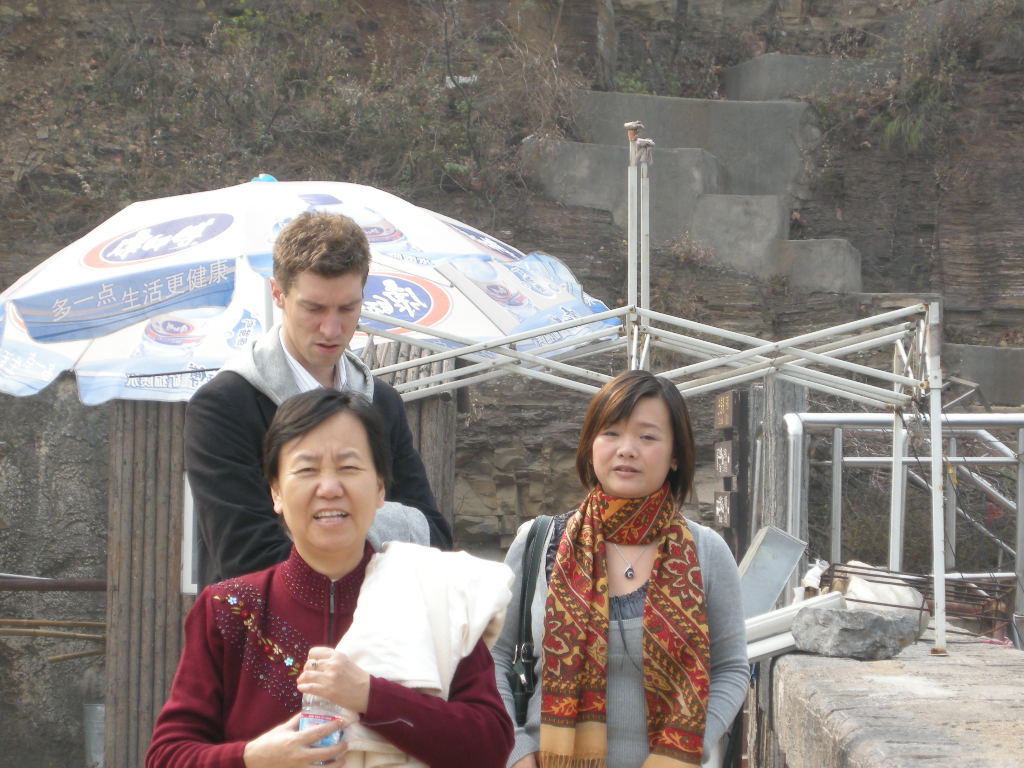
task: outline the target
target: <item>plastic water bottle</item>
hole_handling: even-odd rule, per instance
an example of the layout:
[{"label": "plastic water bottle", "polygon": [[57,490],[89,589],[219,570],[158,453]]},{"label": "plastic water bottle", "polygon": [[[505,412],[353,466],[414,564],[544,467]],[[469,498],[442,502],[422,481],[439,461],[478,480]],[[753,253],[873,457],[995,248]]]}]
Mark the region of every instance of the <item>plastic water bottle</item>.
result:
[{"label": "plastic water bottle", "polygon": [[[302,731],[313,728],[327,722],[347,718],[348,712],[345,708],[321,697],[306,692],[303,696],[298,730]],[[343,736],[344,728],[329,734],[311,746],[318,747],[337,745]]]}]

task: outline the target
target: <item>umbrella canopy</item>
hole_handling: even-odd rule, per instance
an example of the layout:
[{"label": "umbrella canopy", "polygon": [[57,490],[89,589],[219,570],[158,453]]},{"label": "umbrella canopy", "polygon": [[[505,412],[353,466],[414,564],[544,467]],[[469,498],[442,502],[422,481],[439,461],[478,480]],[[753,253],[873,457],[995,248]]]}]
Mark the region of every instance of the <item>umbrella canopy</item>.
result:
[{"label": "umbrella canopy", "polygon": [[[593,334],[593,325],[564,326],[608,309],[587,294],[561,261],[544,253],[524,253],[468,225],[414,205],[376,188],[339,182],[282,182],[257,180],[234,187],[134,203],[33,269],[0,295],[0,391],[19,396],[38,393],[64,370],[75,371],[83,403],[96,404],[115,398],[170,401],[187,400],[198,386],[211,378],[228,357],[272,324],[274,312],[267,281],[271,274],[273,244],[282,227],[301,213],[314,210],[342,213],[356,220],[367,234],[374,255],[364,299],[363,331],[384,330],[411,338],[438,338],[445,347],[517,336],[516,350],[544,353],[543,346],[558,342],[560,349],[576,335]],[[367,341],[362,331],[351,343],[357,349]],[[563,327],[547,335],[543,329],[558,323]],[[614,327],[619,320],[603,318],[601,322]]]}]

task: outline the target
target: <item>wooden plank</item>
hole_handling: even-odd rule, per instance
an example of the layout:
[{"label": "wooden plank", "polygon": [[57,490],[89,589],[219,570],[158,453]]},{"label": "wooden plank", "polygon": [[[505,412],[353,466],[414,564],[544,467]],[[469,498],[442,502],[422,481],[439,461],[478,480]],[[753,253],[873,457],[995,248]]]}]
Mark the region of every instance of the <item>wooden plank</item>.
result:
[{"label": "wooden plank", "polygon": [[454,464],[456,424],[455,400],[449,392],[412,403],[418,409],[419,435],[418,448],[440,511],[451,524],[454,502]]},{"label": "wooden plank", "polygon": [[169,607],[168,615],[167,636],[168,643],[164,660],[164,672],[163,699],[167,696],[179,661],[183,644],[183,622],[194,601],[193,596],[181,594],[181,542],[183,538],[184,484],[184,428],[186,404],[180,403],[174,405],[171,429],[170,477],[169,554],[167,581],[167,603]]},{"label": "wooden plank", "polygon": [[715,441],[714,446],[715,470],[717,477],[722,478],[735,476],[737,472],[737,461],[738,457],[735,454],[735,446],[734,441],[730,440],[724,441]]},{"label": "wooden plank", "polygon": [[[153,658],[150,666],[152,676],[146,704],[148,722],[140,716],[140,728],[144,728],[151,734],[153,722],[166,697],[164,663],[167,653],[170,598],[167,589],[171,553],[180,551],[180,539],[171,539],[171,428],[174,411],[172,404],[156,404],[157,433],[161,438],[157,444],[156,464],[151,473],[155,478],[157,491],[154,506],[153,566],[152,570],[155,611],[153,617]],[[140,740],[148,747],[149,737]]]},{"label": "wooden plank", "polygon": [[124,628],[127,622],[126,605],[123,595],[128,575],[128,563],[127,548],[130,537],[124,529],[125,517],[122,513],[124,501],[130,494],[132,440],[126,425],[129,419],[128,404],[124,401],[117,401],[112,408],[113,422],[111,432],[110,491],[108,507],[107,620],[108,633],[105,658],[105,673],[106,679],[105,702],[106,721],[104,742],[105,764],[112,768],[128,765],[124,732],[127,703],[128,669],[123,663],[125,656]]},{"label": "wooden plank", "polygon": [[714,495],[714,512],[716,524],[723,527],[727,528],[732,525],[732,512],[736,505],[738,496],[735,492],[727,491],[716,491]]},{"label": "wooden plank", "polygon": [[158,546],[157,537],[160,528],[158,503],[159,495],[157,457],[159,453],[159,444],[163,437],[159,429],[159,403],[139,403],[138,416],[135,428],[145,431],[145,453],[137,458],[136,471],[142,470],[145,491],[143,505],[132,510],[134,523],[135,549],[139,554],[134,571],[139,589],[133,607],[139,626],[139,645],[133,656],[139,666],[138,687],[133,728],[134,750],[137,765],[144,765],[145,749],[149,741],[153,717],[151,699],[154,680],[153,658],[155,642],[156,591],[154,570]]},{"label": "wooden plank", "polygon": [[[414,444],[423,461],[428,479],[441,512],[451,522],[454,503],[454,463],[457,420],[456,398],[450,391],[405,403],[407,419]],[[379,368],[424,357],[432,353],[405,342],[377,344],[371,349],[364,348],[361,353],[363,361],[372,368]],[[415,381],[420,377],[453,369],[455,365],[453,360],[433,362],[380,377],[387,383],[394,385]]]},{"label": "wooden plank", "polygon": [[139,738],[138,727],[138,704],[142,685],[143,661],[140,657],[140,651],[143,646],[143,629],[141,625],[142,565],[144,554],[140,545],[140,532],[144,530],[145,517],[141,514],[146,508],[150,493],[143,461],[147,450],[149,436],[144,428],[145,414],[145,403],[134,402],[130,404],[131,421],[128,427],[134,434],[136,451],[132,465],[133,477],[132,505],[123,511],[129,538],[129,574],[127,614],[128,620],[128,644],[125,649],[129,671],[129,711],[132,715],[126,724],[128,739],[128,760],[138,765]]},{"label": "wooden plank", "polygon": [[734,393],[731,391],[717,394],[715,399],[714,426],[715,429],[725,429],[735,427],[734,408]]},{"label": "wooden plank", "polygon": [[112,768],[132,768],[143,763],[155,717],[165,701],[180,653],[182,617],[192,601],[180,596],[180,561],[184,404],[116,402],[115,432],[111,443],[111,481],[108,530],[108,605],[106,764]]}]

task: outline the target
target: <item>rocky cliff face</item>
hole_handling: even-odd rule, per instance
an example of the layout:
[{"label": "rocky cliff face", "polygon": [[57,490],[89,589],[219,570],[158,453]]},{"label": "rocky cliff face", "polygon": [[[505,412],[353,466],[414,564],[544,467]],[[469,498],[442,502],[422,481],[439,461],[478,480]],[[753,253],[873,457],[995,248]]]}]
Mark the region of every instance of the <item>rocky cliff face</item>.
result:
[{"label": "rocky cliff face", "polygon": [[[558,207],[529,194],[495,195],[459,147],[434,185],[407,186],[424,156],[401,149],[429,132],[407,112],[398,144],[380,143],[380,163],[350,164],[354,136],[293,108],[303,94],[292,78],[261,90],[278,66],[245,54],[243,44],[270,13],[285,7],[305,20],[310,36],[323,31],[322,8],[310,0],[269,3],[234,0],[140,0],[0,2],[0,250],[0,288],[132,200],[237,183],[262,170],[277,170],[283,178],[344,178],[388,185],[419,203],[493,232],[524,250],[545,250],[566,260],[592,293],[613,307],[623,301],[625,278],[624,235],[603,212]],[[906,101],[900,83],[814,105],[832,117],[800,213],[807,238],[847,237],[862,253],[866,291],[940,292],[946,303],[946,336],[953,341],[1019,345],[1024,296],[1022,91],[1021,16],[1010,13],[1001,37],[984,38],[957,72],[949,133],[913,152],[883,146],[884,119]],[[379,36],[418,9],[462,8],[489,30],[498,17],[525,36],[556,28],[566,61],[580,63],[591,82],[603,87],[702,98],[729,98],[721,88],[720,69],[764,52],[859,55],[912,8],[905,2],[761,0],[487,2],[474,3],[388,3],[390,16],[352,18],[322,39],[321,51],[348,51],[349,59],[328,60],[337,70],[314,72],[321,83],[346,68],[373,80],[368,108],[395,94],[385,66],[394,47],[415,39],[416,23],[401,22],[402,35]],[[75,399],[68,381],[46,396],[20,402],[0,395],[0,536],[4,569],[57,577],[104,577],[106,449],[90,439],[63,440],[54,422],[103,436],[102,410],[65,418]],[[456,528],[460,544],[496,556],[523,518],[570,507],[580,496],[571,459],[586,398],[509,376],[470,392],[458,424]],[[860,311],[860,298],[795,292],[782,281],[763,282],[707,264],[698,250],[681,246],[655,252],[654,308],[760,336],[781,338]],[[31,670],[52,648],[35,640],[4,643],[0,659],[0,688],[20,692],[5,699],[4,720],[17,728],[0,767],[66,764],[83,742],[75,713],[84,697],[96,696],[100,673],[93,662],[71,661],[38,677]],[[103,607],[95,601],[25,600],[13,592],[0,600],[3,617],[95,618]],[[435,97],[439,87],[427,82],[423,90],[396,94],[422,109],[444,108],[461,121],[461,101]],[[699,399],[690,405],[698,427],[705,487],[712,439],[710,403]],[[453,60],[469,72],[495,50],[495,37],[479,36]],[[443,56],[439,37],[418,42],[402,65],[425,67]],[[38,480],[41,473],[71,478],[79,492]],[[225,88],[230,72],[249,72],[248,88]],[[218,85],[196,102],[179,85]],[[520,121],[509,145],[535,128]],[[183,127],[202,124],[208,132],[198,138]],[[152,67],[156,59],[180,69]],[[369,110],[346,120],[370,119]],[[498,186],[513,187],[511,173]]]}]

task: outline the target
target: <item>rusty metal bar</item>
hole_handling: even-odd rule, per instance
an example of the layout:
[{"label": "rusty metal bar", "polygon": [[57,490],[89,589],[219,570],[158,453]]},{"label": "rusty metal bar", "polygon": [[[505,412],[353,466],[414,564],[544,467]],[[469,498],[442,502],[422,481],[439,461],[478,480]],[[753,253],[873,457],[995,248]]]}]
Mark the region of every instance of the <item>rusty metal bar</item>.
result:
[{"label": "rusty metal bar", "polygon": [[0,590],[13,591],[82,591],[105,592],[107,587],[106,579],[58,579],[36,578],[0,578]]}]

